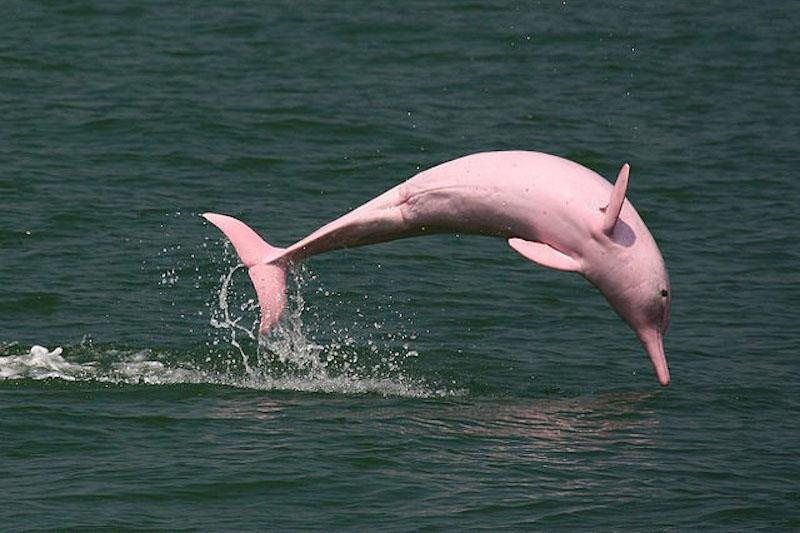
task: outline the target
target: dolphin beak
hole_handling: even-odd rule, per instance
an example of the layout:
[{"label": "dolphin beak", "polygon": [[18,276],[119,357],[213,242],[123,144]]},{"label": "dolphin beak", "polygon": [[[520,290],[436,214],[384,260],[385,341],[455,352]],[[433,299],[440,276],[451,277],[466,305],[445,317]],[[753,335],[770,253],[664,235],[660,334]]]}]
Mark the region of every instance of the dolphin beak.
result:
[{"label": "dolphin beak", "polygon": [[645,348],[649,356],[658,378],[659,383],[663,386],[667,386],[670,381],[670,377],[663,345],[663,337],[661,333],[656,330],[647,330],[638,334],[641,343]]}]

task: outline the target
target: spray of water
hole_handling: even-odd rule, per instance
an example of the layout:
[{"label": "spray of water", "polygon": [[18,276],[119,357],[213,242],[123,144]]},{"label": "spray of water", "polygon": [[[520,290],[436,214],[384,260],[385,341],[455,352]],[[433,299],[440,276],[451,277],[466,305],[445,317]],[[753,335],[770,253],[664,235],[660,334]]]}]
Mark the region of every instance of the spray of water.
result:
[{"label": "spray of water", "polygon": [[[242,358],[242,362],[247,373],[252,374],[254,370],[250,367],[248,356],[237,339],[237,334],[242,334],[251,340],[257,341],[257,335],[253,332],[253,328],[249,329],[239,324],[245,316],[232,317],[230,307],[228,301],[228,297],[232,279],[237,270],[243,269],[243,265],[238,265],[231,268],[227,275],[221,276],[221,287],[216,299],[217,303],[216,312],[210,317],[210,325],[214,328],[221,330],[227,330],[229,333],[229,342],[233,347],[237,349]],[[242,306],[242,310],[249,310],[253,304],[252,298],[250,301]]]},{"label": "spray of water", "polygon": [[[258,383],[281,381],[291,382],[300,387],[315,386],[324,391],[334,386],[349,391],[383,387],[384,391],[415,390],[416,395],[424,385],[420,379],[412,379],[406,375],[404,361],[417,356],[417,352],[411,349],[407,341],[414,334],[383,332],[383,324],[372,322],[372,332],[368,333],[364,323],[354,322],[351,327],[341,325],[341,317],[327,315],[318,309],[310,309],[304,295],[317,280],[306,267],[298,267],[291,272],[292,281],[285,313],[278,325],[264,337],[257,334],[257,303],[249,298],[237,306],[234,302],[233,280],[242,269],[233,267],[221,277],[221,286],[210,321],[218,336],[214,344],[229,344],[240,354],[246,380]],[[336,297],[320,286],[314,292],[325,300]],[[249,323],[245,316],[256,316]],[[364,314],[357,308],[357,315],[363,318]],[[247,341],[245,346],[240,340]]]},{"label": "spray of water", "polygon": [[[32,379],[143,385],[164,385],[190,383],[220,385],[253,389],[417,397],[461,395],[463,391],[451,390],[431,384],[424,377],[413,377],[413,366],[407,363],[418,354],[411,348],[415,335],[395,325],[409,323],[398,313],[391,317],[393,328],[373,320],[376,314],[386,316],[387,304],[374,304],[375,309],[352,307],[352,299],[343,299],[325,289],[307,268],[301,267],[292,272],[286,312],[280,323],[266,336],[258,338],[258,305],[252,297],[252,289],[242,266],[238,265],[231,249],[226,244],[222,274],[204,310],[197,315],[209,315],[206,346],[175,350],[133,349],[128,350],[85,343],[48,349],[41,346],[26,348],[15,343],[0,345],[0,380]],[[207,285],[207,266],[181,264],[162,271],[157,286],[171,290],[188,281],[194,291]],[[201,260],[192,252],[191,261]],[[306,300],[306,294],[314,297],[311,302]]]}]

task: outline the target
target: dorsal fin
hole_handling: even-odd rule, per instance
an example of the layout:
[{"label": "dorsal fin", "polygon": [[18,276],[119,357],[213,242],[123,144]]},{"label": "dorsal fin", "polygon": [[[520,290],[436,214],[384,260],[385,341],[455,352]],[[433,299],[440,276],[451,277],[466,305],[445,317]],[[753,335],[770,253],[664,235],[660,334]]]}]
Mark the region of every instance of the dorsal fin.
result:
[{"label": "dorsal fin", "polygon": [[607,234],[612,234],[618,218],[625,199],[628,184],[628,180],[630,167],[626,162],[620,170],[608,204],[604,209],[605,215],[602,227],[602,231]]}]

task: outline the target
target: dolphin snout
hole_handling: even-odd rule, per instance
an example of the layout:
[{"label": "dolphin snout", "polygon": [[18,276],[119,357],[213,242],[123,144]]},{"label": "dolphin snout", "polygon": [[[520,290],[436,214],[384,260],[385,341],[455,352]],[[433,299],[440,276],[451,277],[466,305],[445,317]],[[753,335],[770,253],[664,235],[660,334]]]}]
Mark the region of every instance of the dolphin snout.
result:
[{"label": "dolphin snout", "polygon": [[663,337],[661,333],[655,330],[648,330],[639,333],[639,337],[649,356],[652,364],[657,376],[659,383],[663,386],[669,385],[670,379],[669,371],[663,346]]}]

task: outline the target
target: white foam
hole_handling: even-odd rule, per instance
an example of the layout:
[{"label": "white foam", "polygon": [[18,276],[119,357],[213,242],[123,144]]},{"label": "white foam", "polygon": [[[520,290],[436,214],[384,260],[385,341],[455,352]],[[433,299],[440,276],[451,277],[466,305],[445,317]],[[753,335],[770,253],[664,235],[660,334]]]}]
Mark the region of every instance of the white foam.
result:
[{"label": "white foam", "polygon": [[58,347],[51,351],[42,346],[34,345],[27,354],[13,356],[0,357],[0,379],[18,379],[23,378],[42,379],[57,378],[70,381],[74,381],[85,377],[86,371],[91,371],[91,367],[68,362],[62,356],[62,348]]}]

